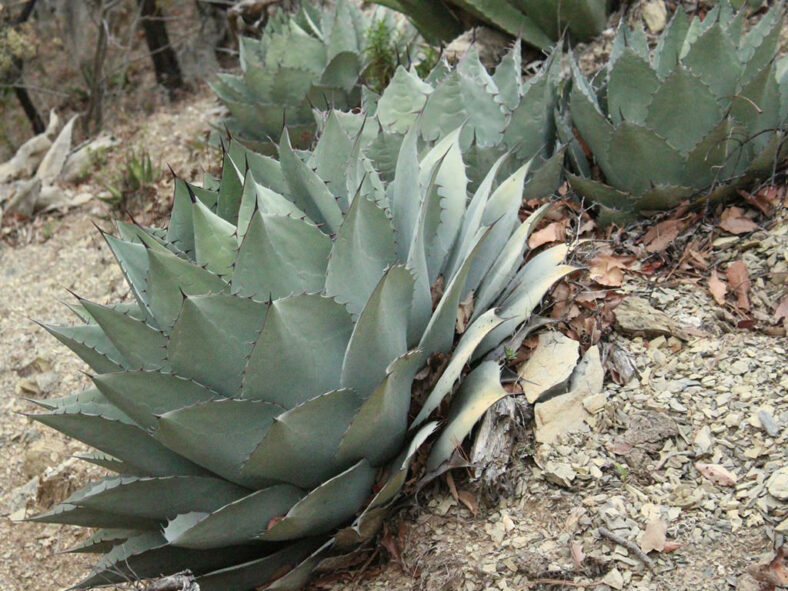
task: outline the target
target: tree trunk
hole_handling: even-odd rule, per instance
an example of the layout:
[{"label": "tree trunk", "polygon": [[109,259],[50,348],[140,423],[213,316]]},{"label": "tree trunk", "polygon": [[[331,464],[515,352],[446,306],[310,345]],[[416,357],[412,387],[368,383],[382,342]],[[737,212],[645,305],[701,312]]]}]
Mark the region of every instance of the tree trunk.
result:
[{"label": "tree trunk", "polygon": [[141,9],[140,13],[142,26],[145,34],[146,40],[154,66],[157,82],[168,90],[172,99],[176,90],[183,87],[183,79],[176,55],[170,43],[162,12],[158,6],[156,0],[138,0]]},{"label": "tree trunk", "polygon": [[[32,126],[34,134],[37,135],[45,131],[45,126],[40,114],[33,103],[26,88],[20,85],[18,86],[14,86],[14,91],[20,103]],[[20,65],[20,76],[21,74],[21,63]]]},{"label": "tree trunk", "polygon": [[[18,71],[18,85],[14,85],[14,92],[31,124],[35,135],[40,134],[45,130],[45,125],[27,90],[22,84],[22,72],[24,64],[21,59],[13,59],[14,69]],[[31,16],[36,4],[36,0],[28,0],[23,7],[19,16],[13,21],[13,25],[17,26],[27,21]]]}]

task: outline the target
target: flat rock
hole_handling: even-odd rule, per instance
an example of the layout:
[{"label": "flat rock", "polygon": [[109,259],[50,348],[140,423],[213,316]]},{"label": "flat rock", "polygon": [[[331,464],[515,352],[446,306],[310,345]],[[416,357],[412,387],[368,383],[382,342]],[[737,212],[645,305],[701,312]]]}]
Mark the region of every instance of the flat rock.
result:
[{"label": "flat rock", "polygon": [[767,490],[772,496],[782,501],[788,500],[788,466],[785,466],[774,472],[767,482]]},{"label": "flat rock", "polygon": [[643,336],[648,338],[660,336],[674,336],[686,341],[690,338],[689,332],[677,322],[665,313],[652,307],[646,299],[638,297],[627,297],[614,311],[616,319],[615,325],[617,330],[625,334]]},{"label": "flat rock", "polygon": [[553,462],[554,461],[549,461],[545,466],[543,473],[544,478],[549,481],[565,488],[570,488],[572,482],[575,478],[577,474],[569,464]]},{"label": "flat rock", "polygon": [[571,377],[576,366],[579,353],[579,343],[558,332],[551,331],[540,334],[538,344],[532,355],[520,368],[518,373],[522,381],[523,392],[528,402],[533,403],[542,396],[561,390]]},{"label": "flat rock", "polygon": [[538,443],[554,443],[560,436],[568,433],[587,429],[586,421],[594,411],[589,411],[586,405],[590,404],[592,409],[597,409],[604,405],[606,397],[596,400],[589,399],[600,393],[602,386],[602,378],[604,374],[601,363],[598,349],[595,345],[589,349],[578,366],[578,371],[572,374],[571,384],[575,387],[568,393],[556,396],[544,402],[538,403],[534,407],[535,423],[535,438]]}]

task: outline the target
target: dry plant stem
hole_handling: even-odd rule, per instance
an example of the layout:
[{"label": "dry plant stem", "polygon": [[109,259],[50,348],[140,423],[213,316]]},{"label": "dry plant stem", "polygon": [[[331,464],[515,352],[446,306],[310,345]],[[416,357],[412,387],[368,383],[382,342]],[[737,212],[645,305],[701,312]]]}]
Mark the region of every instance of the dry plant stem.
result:
[{"label": "dry plant stem", "polygon": [[626,548],[634,553],[649,569],[654,570],[655,566],[654,562],[634,543],[617,535],[603,527],[598,527],[597,531],[598,531],[600,535],[607,538],[613,542]]}]

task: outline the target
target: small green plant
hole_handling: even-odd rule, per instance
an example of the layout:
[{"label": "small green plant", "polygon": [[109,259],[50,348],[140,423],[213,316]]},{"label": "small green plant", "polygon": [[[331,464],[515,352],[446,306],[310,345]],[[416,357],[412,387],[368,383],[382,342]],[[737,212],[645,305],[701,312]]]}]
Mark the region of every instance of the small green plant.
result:
[{"label": "small green plant", "polygon": [[626,483],[628,479],[630,472],[628,467],[623,464],[619,463],[613,463],[613,466],[619,479],[622,483]]},{"label": "small green plant", "polygon": [[105,188],[110,194],[110,198],[105,200],[118,207],[123,207],[131,197],[138,196],[142,193],[148,193],[153,190],[153,186],[161,176],[161,169],[153,165],[150,154],[143,148],[138,151],[133,149],[127,154],[122,173],[109,182],[105,183]]},{"label": "small green plant", "polygon": [[383,91],[390,81],[398,64],[397,45],[397,30],[385,19],[380,19],[373,22],[367,30],[365,35],[366,41],[364,49],[364,54],[367,64],[363,74],[364,82],[373,90],[379,93]]}]

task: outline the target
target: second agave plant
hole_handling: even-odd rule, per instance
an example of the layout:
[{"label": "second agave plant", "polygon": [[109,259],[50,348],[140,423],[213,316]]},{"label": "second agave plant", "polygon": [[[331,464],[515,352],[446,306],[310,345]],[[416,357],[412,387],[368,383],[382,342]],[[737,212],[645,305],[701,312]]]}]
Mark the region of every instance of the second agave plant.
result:
[{"label": "second agave plant", "polygon": [[607,67],[598,77],[599,84],[591,84],[573,63],[573,84],[569,101],[572,123],[604,175],[605,183],[588,178],[590,171],[582,159],[575,162],[586,175],[569,177],[574,189],[599,205],[604,221],[626,222],[644,211],[664,209],[700,195],[714,199],[759,176],[767,176],[788,153],[785,130],[788,113],[788,60],[775,61],[784,15],[782,2],[774,7],[743,37],[744,12],[735,12],[727,2],[720,2],[702,19],[689,20],[683,10],[678,10],[651,54],[643,31],[620,26]]},{"label": "second agave plant", "polygon": [[[412,455],[438,427],[430,419],[470,364],[430,451],[426,468],[433,473],[448,459],[487,407],[506,394],[500,383],[498,361],[482,358],[525,321],[546,290],[573,267],[562,264],[567,248],[555,247],[522,264],[530,232],[544,208],[521,222],[519,215],[526,166],[498,182],[502,159],[495,163],[469,199],[457,129],[419,157],[415,129],[404,135],[392,181],[384,183],[364,155],[346,159],[338,156],[358,149],[358,141],[341,145],[325,134],[312,154],[295,152],[286,133],[281,139],[279,161],[250,152],[234,142],[225,158],[221,178],[201,188],[177,181],[172,217],[167,231],[120,224],[120,238],[106,237],[130,286],[134,301],[106,306],[81,300],[74,308],[84,323],[76,326],[47,328],[91,366],[94,388],[62,398],[39,402],[46,410],[35,418],[97,449],[83,458],[118,473],[88,485],[36,520],[98,528],[96,533],[73,551],[101,554],[92,573],[78,587],[92,587],[127,580],[191,571],[202,591],[301,588],[314,569],[372,536],[404,483]],[[444,353],[451,359],[416,416],[410,420],[412,382],[430,355]],[[474,309],[466,330],[456,338],[457,310],[471,291]],[[430,289],[443,277],[443,292]]]}]

